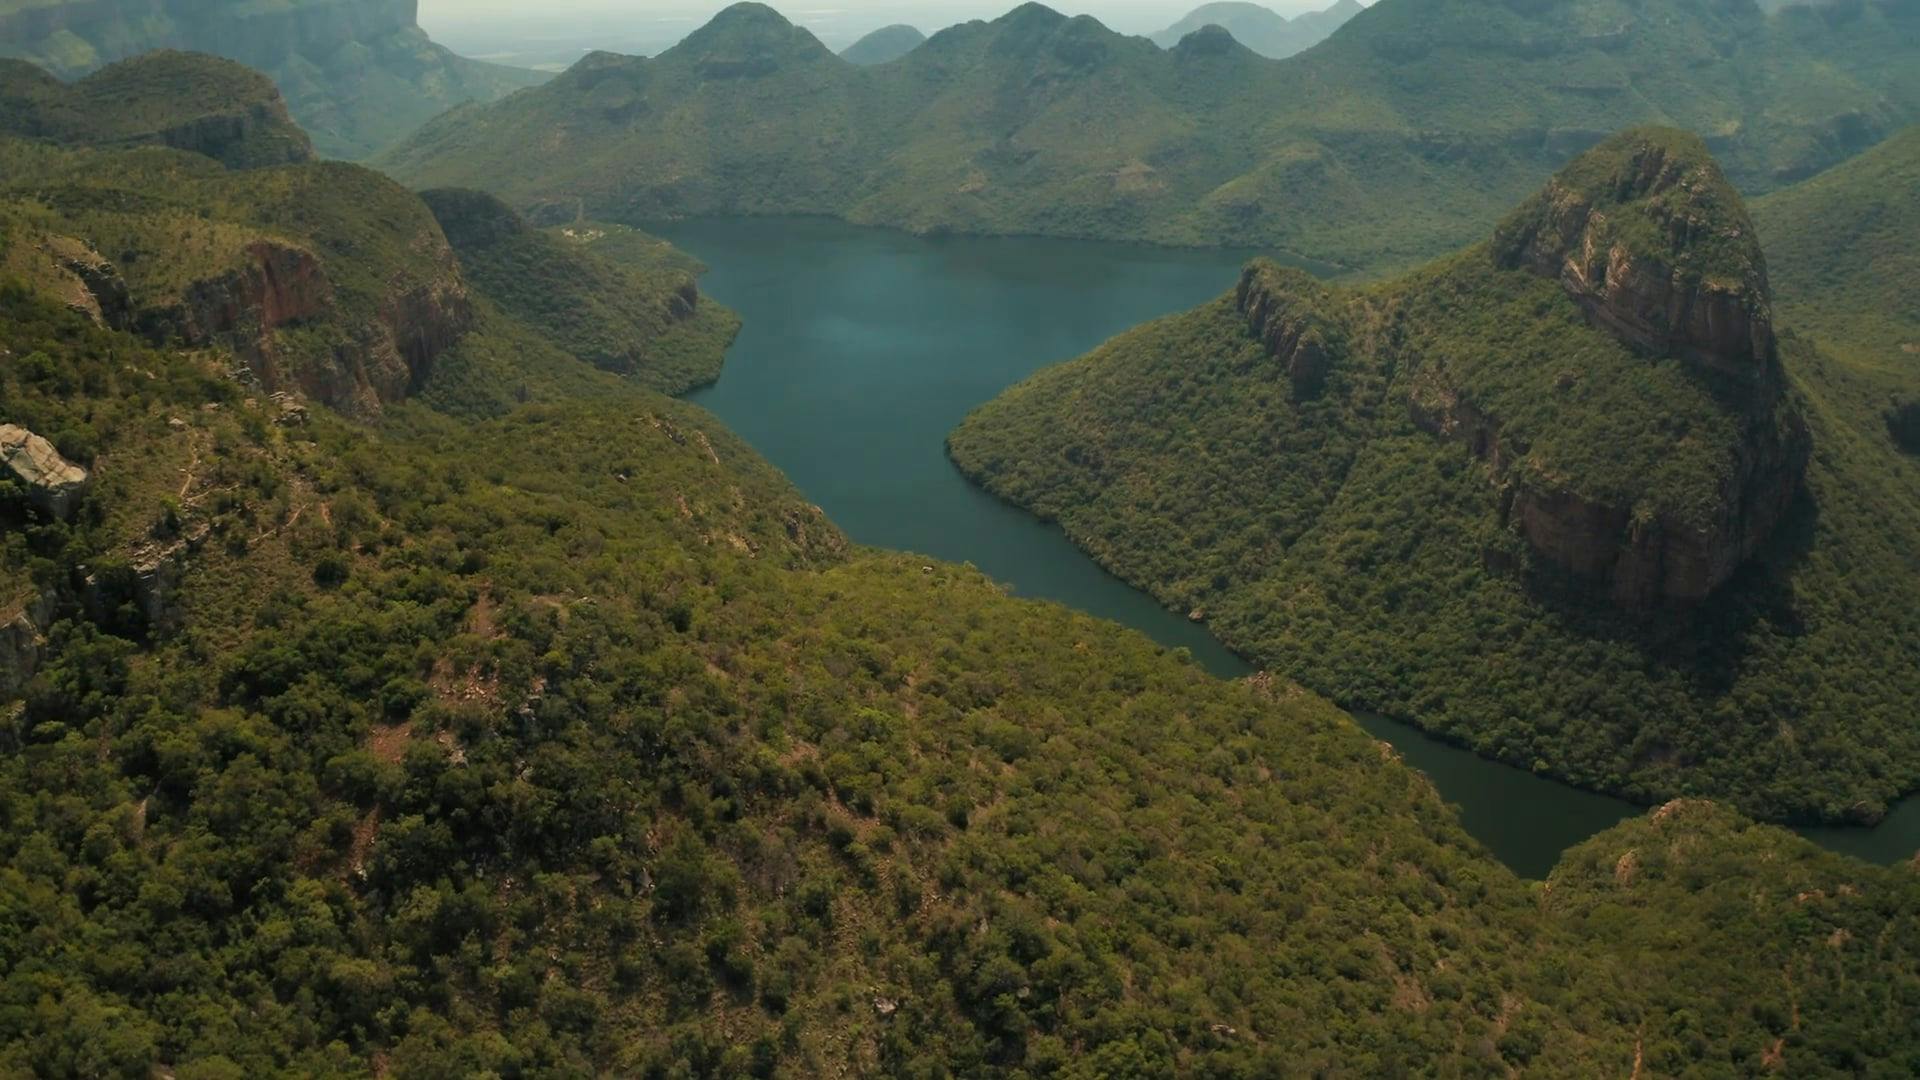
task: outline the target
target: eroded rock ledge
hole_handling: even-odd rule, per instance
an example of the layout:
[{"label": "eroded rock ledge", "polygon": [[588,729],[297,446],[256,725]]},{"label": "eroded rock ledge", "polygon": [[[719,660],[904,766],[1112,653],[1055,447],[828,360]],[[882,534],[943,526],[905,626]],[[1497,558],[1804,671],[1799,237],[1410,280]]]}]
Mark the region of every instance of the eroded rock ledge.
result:
[{"label": "eroded rock ledge", "polygon": [[1498,419],[1483,415],[1459,390],[1428,382],[1414,394],[1413,419],[1428,430],[1468,441],[1506,489],[1508,519],[1535,553],[1574,574],[1604,584],[1617,605],[1635,609],[1703,599],[1727,582],[1770,538],[1795,502],[1810,453],[1809,429],[1787,390],[1779,359],[1764,259],[1745,209],[1699,140],[1675,131],[1630,132],[1608,141],[1570,167],[1499,227],[1491,255],[1502,268],[1527,271],[1556,281],[1594,325],[1639,352],[1682,360],[1707,382],[1740,424],[1733,466],[1705,514],[1688,520],[1586,497],[1574,483],[1536,468],[1507,470],[1525,451],[1503,446]]},{"label": "eroded rock ledge", "polygon": [[1250,331],[1288,376],[1296,401],[1318,396],[1337,358],[1344,353],[1347,339],[1327,289],[1306,272],[1284,268],[1267,260],[1255,260],[1245,268],[1235,293],[1237,307],[1247,321]]},{"label": "eroded rock ledge", "polygon": [[1563,173],[1501,225],[1493,240],[1492,257],[1506,269],[1523,269],[1557,281],[1595,324],[1630,346],[1655,355],[1678,357],[1716,374],[1777,391],[1777,350],[1765,264],[1751,219],[1702,144],[1678,133],[1632,133],[1607,143]]},{"label": "eroded rock ledge", "polygon": [[[237,268],[189,286],[178,303],[141,312],[138,328],[153,338],[176,337],[191,345],[226,345],[267,391],[293,391],[351,414],[366,415],[402,398],[430,372],[435,358],[458,342],[474,321],[471,302],[450,250],[444,252],[440,273],[425,281],[394,283],[369,317],[355,317],[343,311],[323,262],[304,248],[273,241],[249,243]],[[288,348],[277,332],[317,323],[337,324],[332,343]]]}]

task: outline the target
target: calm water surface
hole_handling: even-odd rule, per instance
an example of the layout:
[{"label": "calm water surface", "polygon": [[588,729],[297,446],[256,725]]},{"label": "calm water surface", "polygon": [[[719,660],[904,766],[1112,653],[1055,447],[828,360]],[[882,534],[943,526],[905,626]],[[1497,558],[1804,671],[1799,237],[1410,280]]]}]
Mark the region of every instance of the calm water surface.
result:
[{"label": "calm water surface", "polygon": [[[741,313],[745,324],[718,385],[692,395],[779,467],[855,541],[973,564],[1025,596],[1049,599],[1132,626],[1168,647],[1186,647],[1214,674],[1235,678],[1252,670],[1205,631],[1099,568],[1058,530],[996,500],[968,484],[944,455],[944,437],[970,410],[1041,367],[1079,355],[1127,328],[1220,295],[1232,286],[1247,252],[1194,251],[1023,238],[922,238],[810,218],[679,222],[653,229],[711,265],[702,290]],[[1622,801],[1580,791],[1484,759],[1385,718],[1358,715],[1360,724],[1430,776],[1445,798],[1458,805],[1465,827],[1519,873],[1542,877],[1566,848],[1642,809]],[[1802,830],[1827,847],[1883,862],[1920,851],[1920,800],[1908,799],[1881,828]]]}]

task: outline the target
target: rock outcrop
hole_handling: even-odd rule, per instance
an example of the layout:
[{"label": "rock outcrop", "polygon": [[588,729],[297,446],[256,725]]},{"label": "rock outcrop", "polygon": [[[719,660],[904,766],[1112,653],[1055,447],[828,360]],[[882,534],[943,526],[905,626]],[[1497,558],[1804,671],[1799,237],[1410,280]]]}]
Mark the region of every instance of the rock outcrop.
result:
[{"label": "rock outcrop", "polygon": [[1539,467],[1509,468],[1526,455],[1470,397],[1432,372],[1416,382],[1411,403],[1414,421],[1431,432],[1468,442],[1503,486],[1507,519],[1537,555],[1577,576],[1604,584],[1617,606],[1638,610],[1704,599],[1726,582],[1769,538],[1795,502],[1810,453],[1808,427],[1786,390],[1773,327],[1770,292],[1757,236],[1741,202],[1697,138],[1677,132],[1649,130],[1617,135],[1576,161],[1500,227],[1491,255],[1502,268],[1530,272],[1556,281],[1594,325],[1638,352],[1679,359],[1707,383],[1738,425],[1739,441],[1710,506],[1685,518],[1586,494],[1578,480]]},{"label": "rock outcrop", "polygon": [[1767,392],[1778,390],[1777,350],[1764,260],[1754,227],[1738,196],[1697,138],[1677,132],[1635,131],[1602,143],[1558,176],[1500,226],[1493,243],[1493,258],[1506,269],[1525,269],[1558,281],[1593,323],[1633,347],[1655,355],[1680,357],[1708,371]]},{"label": "rock outcrop", "polygon": [[43,658],[46,642],[44,631],[52,622],[55,606],[51,597],[41,595],[6,617],[0,617],[0,702],[17,698],[37,671]]},{"label": "rock outcrop", "polygon": [[100,326],[124,330],[131,326],[134,314],[130,289],[117,268],[88,243],[71,237],[49,235],[39,238],[39,248],[52,264],[54,274],[61,282],[60,295],[68,307],[83,314]]},{"label": "rock outcrop", "polygon": [[[176,337],[189,344],[228,346],[266,392],[292,391],[356,416],[377,413],[382,404],[401,400],[430,373],[434,360],[463,336],[473,321],[472,303],[449,249],[441,251],[439,273],[425,280],[395,282],[366,319],[346,312],[324,265],[312,251],[264,239],[247,245],[238,268],[187,287],[180,302],[140,313],[139,328],[154,338]],[[278,332],[312,324],[323,324],[327,332],[289,347]]]},{"label": "rock outcrop", "polygon": [[1283,268],[1267,260],[1256,260],[1245,267],[1234,298],[1252,333],[1287,376],[1297,401],[1318,396],[1336,359],[1345,349],[1346,337],[1326,289],[1306,272]]},{"label": "rock outcrop", "polygon": [[46,515],[62,521],[69,517],[88,478],[86,470],[65,459],[48,440],[17,425],[0,424],[0,464],[9,476],[24,489],[31,504]]}]

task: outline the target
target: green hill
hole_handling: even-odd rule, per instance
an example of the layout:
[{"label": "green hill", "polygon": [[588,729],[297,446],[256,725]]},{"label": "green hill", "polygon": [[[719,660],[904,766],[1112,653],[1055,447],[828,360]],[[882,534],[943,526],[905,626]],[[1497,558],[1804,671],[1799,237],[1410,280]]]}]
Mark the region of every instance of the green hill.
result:
[{"label": "green hill", "polygon": [[185,49],[221,55],[262,71],[278,84],[292,111],[324,154],[359,159],[394,141],[449,107],[468,101],[490,101],[545,79],[538,73],[467,60],[433,43],[416,24],[413,0],[215,0],[199,3],[177,0],[0,0],[0,56],[27,59],[61,78],[74,78],[125,58],[156,49]]},{"label": "green hill", "polygon": [[1824,343],[1847,350],[1872,366],[1908,375],[1920,370],[1920,254],[1912,240],[1920,230],[1920,128],[1909,128],[1845,165],[1755,203],[1755,216],[1777,269],[1774,276],[1783,315],[1793,324],[1816,332]]},{"label": "green hill", "polygon": [[1495,240],[1381,286],[1331,290],[1299,274],[1254,264],[1235,295],[1119,337],[1089,356],[1044,372],[976,412],[949,439],[954,460],[990,490],[1059,523],[1101,562],[1182,612],[1193,610],[1231,647],[1343,703],[1409,719],[1489,756],[1648,802],[1678,794],[1714,795],[1761,815],[1872,820],[1919,781],[1920,734],[1908,720],[1920,633],[1911,553],[1920,541],[1920,472],[1892,448],[1879,397],[1812,339],[1772,329],[1767,277],[1751,221],[1695,139],[1657,130],[1622,136],[1583,156],[1497,230]]},{"label": "green hill", "polygon": [[586,225],[545,231],[535,229],[493,197],[471,191],[441,190],[422,194],[454,247],[467,280],[509,314],[575,356],[601,368],[629,376],[662,393],[681,393],[717,379],[724,351],[737,332],[739,320],[724,309],[701,300],[694,273],[684,268],[620,262],[603,256],[607,230]]},{"label": "green hill", "polygon": [[915,27],[901,24],[884,27],[868,34],[840,52],[840,56],[851,63],[862,66],[869,66],[893,61],[906,54],[925,42],[926,36]]},{"label": "green hill", "polygon": [[[1471,841],[1425,781],[1326,702],[1272,677],[1225,683],[1138,635],[1053,605],[1013,599],[972,569],[853,547],[767,464],[705,413],[596,366],[599,342],[637,327],[634,308],[561,271],[606,262],[632,271],[684,264],[644,238],[580,224],[533,243],[523,222],[470,192],[416,198],[352,165],[302,165],[236,174],[174,150],[100,151],[8,142],[8,177],[34,168],[33,194],[83,187],[70,201],[0,196],[0,437],[7,438],[0,513],[0,1072],[60,1077],[579,1075],[1112,1077],[1438,1074],[1567,1077],[1780,1071],[1801,1077],[1899,1073],[1915,1063],[1920,875],[1851,862],[1717,808],[1682,803],[1594,838],[1540,885],[1520,882]],[[176,236],[183,215],[311,246],[339,290],[444,258],[475,253],[472,324],[402,399],[363,419],[254,392],[226,341],[189,344],[114,327],[109,303],[77,304],[73,283],[99,288],[126,238]],[[13,451],[23,430],[87,476],[57,513]],[[1329,351],[1356,333],[1318,292],[1302,324]],[[589,326],[546,339],[550,298],[582,306]],[[195,249],[134,250],[127,283]],[[1532,303],[1551,285],[1516,269],[1506,284]],[[493,281],[495,258],[534,279],[524,290]],[[1590,341],[1593,363],[1627,362]]]},{"label": "green hill", "polygon": [[1920,26],[1904,3],[1876,0],[1766,15],[1750,4],[1702,0],[1384,0],[1352,19],[1322,45],[1287,60],[1264,60],[1221,34],[1201,32],[1168,51],[1031,3],[994,20],[946,28],[897,62],[864,68],[840,61],[768,7],[740,3],[653,60],[595,54],[539,90],[442,116],[379,160],[408,185],[484,188],[524,211],[549,205],[628,223],[696,214],[817,213],[925,232],[1017,233],[1271,247],[1357,267],[1408,264],[1471,242],[1571,156],[1626,125],[1666,124],[1704,133],[1742,191],[1765,191],[1833,165],[1920,115],[1920,79],[1912,74]]},{"label": "green hill", "polygon": [[313,155],[309,138],[292,120],[277,90],[268,79],[238,64],[199,54],[156,52],[109,66],[68,84],[29,64],[0,59],[0,133],[73,145],[121,146],[156,144],[196,152],[240,168],[309,160]]}]

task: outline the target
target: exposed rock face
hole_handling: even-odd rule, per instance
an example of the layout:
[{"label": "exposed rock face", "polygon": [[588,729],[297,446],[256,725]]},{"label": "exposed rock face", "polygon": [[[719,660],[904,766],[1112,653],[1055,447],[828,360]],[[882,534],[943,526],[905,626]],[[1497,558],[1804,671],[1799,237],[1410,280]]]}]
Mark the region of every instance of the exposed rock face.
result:
[{"label": "exposed rock face", "polygon": [[1236,291],[1236,303],[1250,330],[1289,377],[1295,399],[1309,399],[1319,394],[1332,367],[1345,345],[1345,336],[1332,312],[1332,304],[1323,286],[1303,271],[1285,269],[1262,259],[1246,266]]},{"label": "exposed rock face", "polygon": [[1752,437],[1742,445],[1735,473],[1724,480],[1711,522],[1703,526],[1639,512],[1636,508],[1585,497],[1557,477],[1513,466],[1529,453],[1527,444],[1504,436],[1499,422],[1439,378],[1431,375],[1417,380],[1409,402],[1413,422],[1430,433],[1467,444],[1502,489],[1502,514],[1536,554],[1580,577],[1604,584],[1617,607],[1643,611],[1666,603],[1691,603],[1709,597],[1758,551],[1790,509],[1798,493],[1809,451],[1806,429],[1795,414],[1788,418],[1780,435],[1765,433],[1756,421]]},{"label": "exposed rock face", "polygon": [[1776,388],[1778,377],[1770,292],[1755,230],[1739,201],[1702,145],[1632,133],[1606,143],[1560,176],[1501,226],[1493,243],[1493,258],[1507,269],[1523,268],[1558,281],[1594,323],[1627,344],[1656,355],[1681,357],[1717,374],[1765,389]]},{"label": "exposed rock face", "polygon": [[86,315],[99,325],[114,329],[127,329],[133,321],[133,306],[129,289],[118,269],[89,244],[81,240],[62,236],[46,236],[41,243],[42,249],[72,284],[67,296],[68,306]]},{"label": "exposed rock face", "polygon": [[181,613],[176,602],[192,556],[203,544],[211,529],[205,522],[198,522],[179,540],[134,551],[127,563],[86,574],[78,603],[89,619],[131,633],[146,635],[166,634],[178,629]]},{"label": "exposed rock face", "polygon": [[697,312],[700,300],[700,295],[697,282],[690,278],[677,288],[667,301],[669,317],[677,321],[684,321],[693,317]]},{"label": "exposed rock face", "polygon": [[65,459],[49,441],[17,425],[0,424],[0,463],[11,477],[25,489],[33,506],[49,516],[62,520],[69,516],[88,477],[86,470]]},{"label": "exposed rock face", "polygon": [[286,351],[275,332],[321,320],[340,322],[342,315],[333,285],[320,261],[309,250],[260,240],[247,246],[241,268],[189,287],[179,305],[142,313],[140,328],[155,337],[177,336],[193,345],[226,344],[268,392],[295,390],[313,399],[358,416],[376,413],[382,403],[400,400],[430,372],[434,360],[463,335],[472,323],[471,302],[449,250],[442,251],[442,273],[428,281],[401,285],[380,299],[374,316],[362,324],[346,326],[344,336],[322,356]]},{"label": "exposed rock face", "polygon": [[49,596],[35,599],[0,623],[0,701],[16,698],[22,693],[43,659],[45,646],[44,629],[52,623],[54,604]]},{"label": "exposed rock face", "polygon": [[237,168],[253,168],[311,160],[314,156],[310,141],[298,131],[284,103],[277,99],[257,102],[233,111],[201,116],[155,131],[153,140],[171,148],[202,154]]},{"label": "exposed rock face", "polygon": [[1608,582],[1614,603],[1630,609],[1646,609],[1665,601],[1688,602],[1702,600],[1732,577],[1735,571],[1755,554],[1789,510],[1798,491],[1806,457],[1784,461],[1778,452],[1743,457],[1740,475],[1731,478],[1716,503],[1716,518],[1705,527],[1690,526],[1586,499],[1550,484],[1536,485],[1522,477],[1515,485],[1511,517],[1532,549],[1582,577]]},{"label": "exposed rock face", "polygon": [[1414,421],[1431,432],[1467,441],[1505,489],[1509,520],[1536,553],[1574,574],[1604,584],[1617,605],[1633,609],[1701,600],[1725,583],[1767,540],[1795,502],[1810,453],[1808,428],[1787,393],[1775,336],[1764,259],[1743,206],[1699,141],[1680,132],[1634,131],[1608,140],[1570,166],[1501,226],[1491,248],[1497,265],[1554,279],[1596,326],[1637,351],[1681,359],[1707,381],[1741,426],[1732,469],[1705,514],[1688,521],[1583,495],[1577,483],[1537,468],[1511,469],[1527,449],[1504,444],[1499,423],[1435,374],[1418,381],[1411,404]]}]

